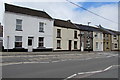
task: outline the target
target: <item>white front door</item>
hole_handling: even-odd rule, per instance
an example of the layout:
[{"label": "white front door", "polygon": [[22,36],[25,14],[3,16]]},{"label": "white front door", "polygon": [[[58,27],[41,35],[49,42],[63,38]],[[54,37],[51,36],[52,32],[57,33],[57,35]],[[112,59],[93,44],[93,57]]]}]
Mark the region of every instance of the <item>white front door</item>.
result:
[{"label": "white front door", "polygon": [[28,37],[28,52],[32,52],[33,50],[33,37]]},{"label": "white front door", "polygon": [[81,51],[84,51],[84,42],[82,42],[81,45]]}]

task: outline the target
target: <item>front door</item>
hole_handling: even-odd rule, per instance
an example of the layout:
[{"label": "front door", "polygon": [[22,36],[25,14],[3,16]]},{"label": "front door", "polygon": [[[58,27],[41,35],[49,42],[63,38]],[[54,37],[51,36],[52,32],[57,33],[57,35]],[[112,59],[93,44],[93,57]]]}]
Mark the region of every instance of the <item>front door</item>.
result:
[{"label": "front door", "polygon": [[69,45],[68,46],[70,51],[71,49],[72,44],[71,46],[71,44],[72,40],[69,40]]},{"label": "front door", "polygon": [[33,50],[33,37],[28,37],[28,52],[32,52]]},{"label": "front door", "polygon": [[84,51],[84,42],[81,42],[81,51]]}]

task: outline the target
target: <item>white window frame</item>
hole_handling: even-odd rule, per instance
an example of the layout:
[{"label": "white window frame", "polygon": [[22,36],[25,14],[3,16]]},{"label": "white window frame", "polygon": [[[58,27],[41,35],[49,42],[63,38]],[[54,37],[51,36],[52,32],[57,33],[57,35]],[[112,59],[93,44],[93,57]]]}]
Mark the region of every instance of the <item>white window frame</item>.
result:
[{"label": "white window frame", "polygon": [[[22,31],[22,19],[16,19],[16,27],[16,31]],[[20,29],[18,28],[17,28],[19,25]],[[20,21],[20,23],[17,22]]]},{"label": "white window frame", "polygon": [[[16,42],[21,43],[22,43],[22,38],[22,36],[15,36],[15,48],[22,48],[22,46],[20,47],[16,47]],[[21,38],[21,39],[17,40],[17,37]]]},{"label": "white window frame", "polygon": [[[61,49],[61,40],[58,40],[57,41],[57,49]],[[59,41],[59,44],[58,42]]]},{"label": "white window frame", "polygon": [[44,32],[44,24],[45,26],[44,22],[39,22],[39,32]]},{"label": "white window frame", "polygon": [[[38,46],[39,48],[44,47],[44,43],[44,37],[40,37],[38,38]],[[42,38],[43,40],[43,41],[40,41],[40,38]],[[43,44],[41,47],[39,44]]]}]

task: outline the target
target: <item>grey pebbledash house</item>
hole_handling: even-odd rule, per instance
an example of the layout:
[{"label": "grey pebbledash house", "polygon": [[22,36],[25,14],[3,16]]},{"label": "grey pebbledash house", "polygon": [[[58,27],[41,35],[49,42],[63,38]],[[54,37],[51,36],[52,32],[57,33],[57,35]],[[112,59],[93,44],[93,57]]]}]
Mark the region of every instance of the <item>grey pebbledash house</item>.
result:
[{"label": "grey pebbledash house", "polygon": [[99,30],[100,29],[92,26],[91,26],[79,24],[75,24],[76,26],[77,27],[78,27],[80,31],[80,36],[79,34],[80,38],[81,44],[80,42],[81,46],[81,51],[103,51],[103,33]]}]

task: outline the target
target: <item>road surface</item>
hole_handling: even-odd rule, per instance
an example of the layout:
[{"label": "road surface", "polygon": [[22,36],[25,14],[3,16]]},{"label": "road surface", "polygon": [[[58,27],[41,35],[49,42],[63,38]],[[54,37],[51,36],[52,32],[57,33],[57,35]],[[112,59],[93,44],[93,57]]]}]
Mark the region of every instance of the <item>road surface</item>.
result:
[{"label": "road surface", "polygon": [[[108,68],[109,68],[108,70],[98,73],[93,73],[95,74],[88,73],[91,75],[86,74],[85,75],[84,73],[85,77],[83,75],[81,76],[82,75],[77,75],[77,77],[82,78],[80,77],[86,78],[84,77],[89,78],[89,77],[92,78],[118,78],[118,56],[112,56],[108,57],[92,58],[82,60],[78,59],[74,60],[76,59],[63,61],[62,60],[60,61],[55,61],[43,63],[32,63],[22,64],[6,65],[2,67],[2,77],[5,78],[62,78],[66,80],[70,78],[69,77],[75,74],[89,72],[104,70]],[[113,67],[110,67],[111,66]]]}]

